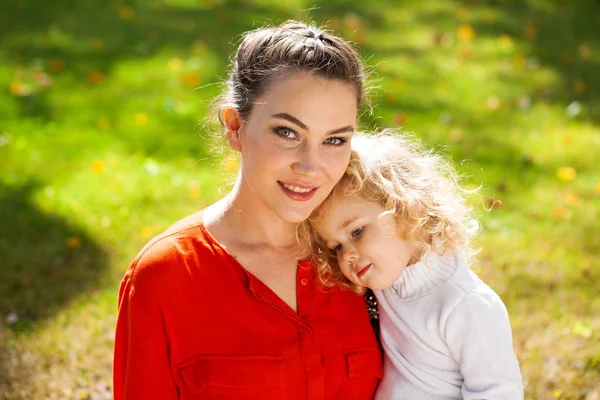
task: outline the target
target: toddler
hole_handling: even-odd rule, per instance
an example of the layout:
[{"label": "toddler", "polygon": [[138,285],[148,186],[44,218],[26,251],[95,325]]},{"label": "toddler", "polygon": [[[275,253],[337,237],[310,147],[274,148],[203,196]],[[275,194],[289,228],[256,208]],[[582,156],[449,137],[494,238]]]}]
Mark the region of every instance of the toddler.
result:
[{"label": "toddler", "polygon": [[374,398],[379,400],[408,399],[523,399],[523,389],[519,366],[513,350],[512,335],[507,311],[500,297],[469,269],[474,254],[469,242],[478,229],[451,166],[437,155],[422,150],[417,142],[407,137],[385,132],[370,136],[356,135],[353,140],[353,153],[346,173],[327,199],[310,217],[305,227],[311,239],[313,256],[321,282],[327,286],[338,285],[362,293],[369,287],[378,299],[381,343],[384,351],[384,376]]}]

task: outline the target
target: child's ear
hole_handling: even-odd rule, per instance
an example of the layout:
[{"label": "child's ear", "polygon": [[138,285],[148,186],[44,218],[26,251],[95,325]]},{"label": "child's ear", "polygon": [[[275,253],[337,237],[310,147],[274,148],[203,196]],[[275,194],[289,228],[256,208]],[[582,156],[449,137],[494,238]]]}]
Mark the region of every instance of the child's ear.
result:
[{"label": "child's ear", "polygon": [[233,150],[237,152],[241,152],[241,139],[240,135],[241,119],[237,110],[232,108],[228,108],[224,114],[224,121],[227,131],[227,135],[230,145]]}]

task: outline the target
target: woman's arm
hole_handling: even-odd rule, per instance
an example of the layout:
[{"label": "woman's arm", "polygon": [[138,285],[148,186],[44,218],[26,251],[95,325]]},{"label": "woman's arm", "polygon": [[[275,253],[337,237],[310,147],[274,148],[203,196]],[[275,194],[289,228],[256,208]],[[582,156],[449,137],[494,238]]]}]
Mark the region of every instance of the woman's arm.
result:
[{"label": "woman's arm", "polygon": [[121,283],[119,294],[119,308],[115,339],[113,377],[114,391],[114,400],[155,399],[173,400],[178,399],[178,393],[171,374],[168,353],[168,342],[163,319],[160,310],[156,292],[152,293],[151,286],[148,281],[140,281],[139,270],[134,276],[132,267]]},{"label": "woman's arm", "polygon": [[465,295],[456,306],[449,317],[446,326],[446,341],[453,356],[459,364],[464,380],[462,388],[463,399],[501,399],[514,400],[523,399],[523,391],[522,380],[518,363],[514,352],[511,329],[506,308],[499,297],[494,292],[488,293],[473,293]]}]

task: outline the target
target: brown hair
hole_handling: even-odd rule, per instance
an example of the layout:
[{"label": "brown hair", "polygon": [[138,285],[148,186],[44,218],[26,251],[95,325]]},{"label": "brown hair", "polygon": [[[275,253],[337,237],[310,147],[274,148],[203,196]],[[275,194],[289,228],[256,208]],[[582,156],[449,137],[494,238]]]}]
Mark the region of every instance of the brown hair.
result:
[{"label": "brown hair", "polygon": [[324,29],[294,21],[289,21],[279,26],[260,28],[246,33],[236,53],[224,93],[217,99],[216,108],[221,122],[221,112],[228,108],[235,108],[242,118],[247,117],[252,110],[252,103],[264,93],[270,83],[280,77],[282,73],[303,71],[333,80],[337,80],[351,84],[356,90],[357,107],[362,104],[365,90],[365,68],[356,50],[346,41]]}]

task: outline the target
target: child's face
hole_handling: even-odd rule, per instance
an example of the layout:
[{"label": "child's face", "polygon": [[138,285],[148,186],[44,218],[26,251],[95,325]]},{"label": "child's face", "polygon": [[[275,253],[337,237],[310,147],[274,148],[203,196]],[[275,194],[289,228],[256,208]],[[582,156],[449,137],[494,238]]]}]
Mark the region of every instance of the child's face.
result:
[{"label": "child's face", "polygon": [[317,231],[328,247],[336,252],[338,263],[343,274],[352,282],[357,285],[377,290],[382,290],[391,286],[399,277],[408,264],[415,261],[415,248],[402,238],[396,219],[393,215],[387,214],[382,215],[385,210],[380,204],[365,200],[356,195],[348,196],[339,193],[327,202],[322,211],[322,217],[314,224]]}]

